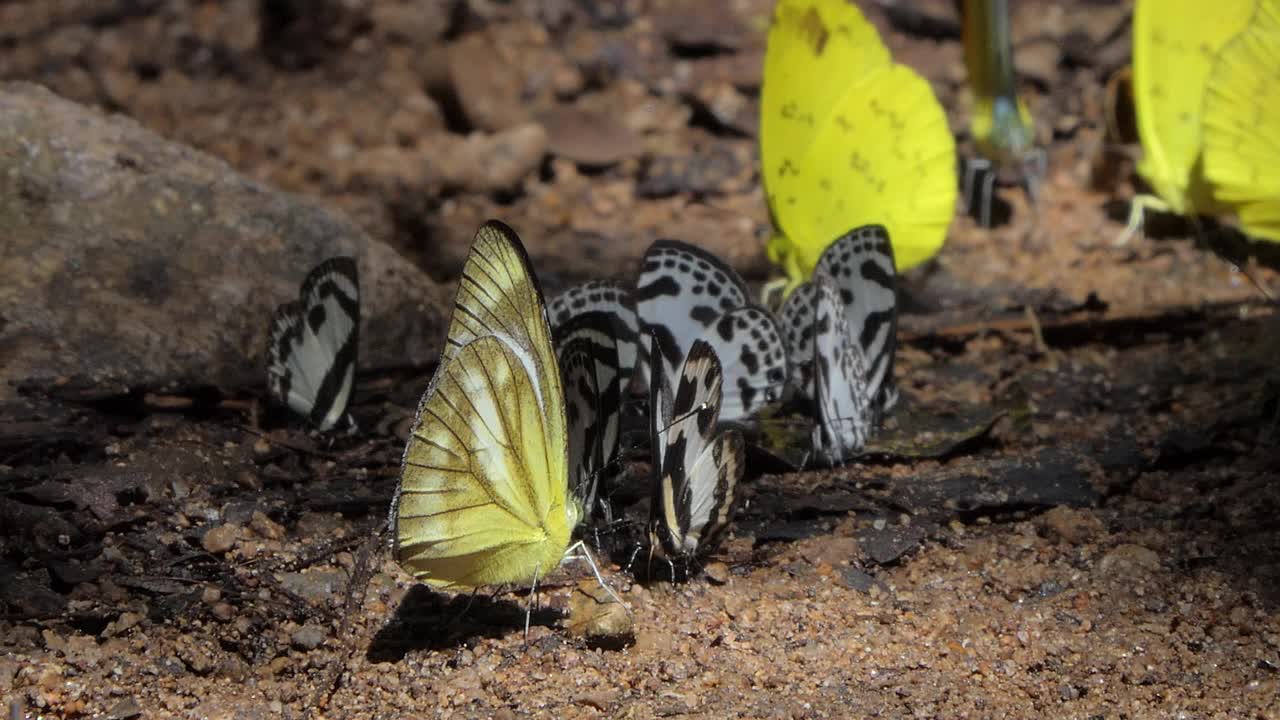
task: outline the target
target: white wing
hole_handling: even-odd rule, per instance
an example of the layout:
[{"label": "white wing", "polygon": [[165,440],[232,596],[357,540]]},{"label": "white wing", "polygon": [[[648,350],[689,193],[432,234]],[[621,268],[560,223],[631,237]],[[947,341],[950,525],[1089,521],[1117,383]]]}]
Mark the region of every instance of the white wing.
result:
[{"label": "white wing", "polygon": [[824,273],[832,278],[839,290],[848,324],[868,366],[868,384],[879,413],[896,405],[897,393],[893,378],[897,317],[896,272],[892,247],[887,230],[881,225],[867,225],[852,230],[839,238],[824,251],[816,267],[815,274]]},{"label": "white wing", "polygon": [[634,301],[626,287],[612,281],[592,280],[569,288],[548,303],[547,312],[554,331],[558,332],[561,327],[576,317],[590,313],[600,313],[606,316],[611,324],[617,350],[619,368],[623,375],[621,386],[625,396],[634,374],[646,379],[649,374],[648,367],[647,346],[641,342],[640,327]]},{"label": "white wing", "polygon": [[722,314],[748,303],[747,289],[738,274],[713,255],[699,248],[675,240],[658,240],[646,252],[634,295],[637,313],[643,329],[657,334],[664,353],[664,376],[674,378],[694,341],[703,335]]},{"label": "white wing", "polygon": [[871,390],[867,382],[868,369],[860,346],[850,338],[848,322],[839,292],[827,277],[816,274],[813,284],[816,291],[813,358],[816,395],[816,425],[814,429],[813,446],[820,458],[832,465],[841,464],[862,451],[875,420]]},{"label": "white wing", "polygon": [[299,300],[279,306],[273,316],[268,356],[268,389],[275,399],[308,419],[321,430],[329,430],[345,417],[353,386],[358,344],[359,316],[359,283],[355,260],[346,256],[327,260],[312,270],[303,282]]},{"label": "white wing", "polygon": [[780,326],[772,314],[757,306],[749,306],[735,309],[720,316],[700,338],[711,346],[720,361],[723,374],[723,401],[720,411],[720,419],[727,422],[744,421],[768,404],[780,401],[787,381],[788,364]]},{"label": "white wing", "polygon": [[655,552],[670,559],[681,558],[687,559],[710,550],[730,522],[737,481],[743,472],[743,441],[740,434],[731,430],[717,433],[722,377],[719,361],[710,345],[702,341],[695,341],[683,366],[673,396],[658,390],[667,383],[652,382],[650,393],[655,410],[652,421],[654,462],[650,525],[651,546]]},{"label": "white wing", "polygon": [[813,357],[814,353],[813,346],[814,305],[817,291],[812,283],[806,282],[795,288],[780,310],[780,324],[783,330],[790,372],[789,382],[796,393],[811,402],[814,398]]}]

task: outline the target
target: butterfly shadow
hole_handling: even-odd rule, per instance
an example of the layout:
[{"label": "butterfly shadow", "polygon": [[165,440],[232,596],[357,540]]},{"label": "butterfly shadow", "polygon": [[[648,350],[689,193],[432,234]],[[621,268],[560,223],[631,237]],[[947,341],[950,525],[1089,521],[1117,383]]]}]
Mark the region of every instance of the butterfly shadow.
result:
[{"label": "butterfly shadow", "polygon": [[[499,600],[483,592],[451,594],[437,592],[424,585],[416,585],[408,591],[388,621],[375,635],[366,653],[371,662],[398,662],[409,652],[419,650],[442,650],[462,646],[478,638],[500,637],[524,628],[527,608],[524,604],[505,599]],[[563,616],[555,609],[543,607],[533,610],[529,625],[555,625]]]}]

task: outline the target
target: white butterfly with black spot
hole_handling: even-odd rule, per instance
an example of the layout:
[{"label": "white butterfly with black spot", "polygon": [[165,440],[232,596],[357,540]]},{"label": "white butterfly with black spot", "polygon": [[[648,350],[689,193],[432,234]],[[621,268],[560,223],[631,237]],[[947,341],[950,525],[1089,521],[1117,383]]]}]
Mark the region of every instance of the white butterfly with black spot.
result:
[{"label": "white butterfly with black spot", "polygon": [[629,391],[633,377],[637,375],[645,379],[648,375],[647,348],[640,343],[640,326],[634,302],[628,289],[619,283],[605,280],[592,280],[569,288],[550,301],[547,306],[548,318],[555,331],[577,317],[589,314],[600,314],[607,318],[613,333],[621,376],[621,387],[624,397]]},{"label": "white butterfly with black spot", "polygon": [[889,235],[883,226],[869,225],[850,231],[829,246],[818,261],[812,280],[796,288],[779,313],[786,333],[792,384],[798,394],[812,402],[817,421],[814,448],[825,461],[838,465],[861,451],[872,430],[897,401],[898,395],[893,379],[897,319],[896,272]]},{"label": "white butterfly with black spot", "polygon": [[336,257],[322,262],[309,273],[302,284],[299,299],[279,306],[272,317],[267,372],[269,393],[278,402],[307,419],[324,432],[340,425],[354,431],[355,425],[347,410],[353,389],[358,346],[360,307],[358,271],[355,260],[349,257]]},{"label": "white butterfly with black spot", "polygon": [[570,487],[584,511],[582,520],[596,517],[612,521],[609,499],[618,468],[620,414],[623,396],[623,379],[613,321],[605,312],[589,311],[571,317],[556,326],[554,332],[556,350],[563,379],[568,437],[568,454],[570,466]]},{"label": "white butterfly with black spot", "polygon": [[[674,378],[695,341],[701,339],[711,345],[722,366],[724,383],[721,419],[730,422],[743,422],[767,405],[781,400],[788,376],[787,356],[778,322],[766,309],[749,303],[747,289],[738,274],[713,255],[701,249],[678,241],[657,240],[645,254],[634,297],[642,329],[657,335],[664,377]],[[651,357],[652,374],[657,375],[658,361]]]},{"label": "white butterfly with black spot", "polygon": [[[732,520],[738,484],[744,469],[744,439],[738,430],[720,428],[723,373],[712,345],[699,339],[692,344],[673,389],[662,377],[664,364],[654,363],[655,382],[650,383],[652,478],[649,531],[651,554],[670,564],[674,580],[678,564],[683,572],[699,557],[713,550]],[[651,347],[656,354],[656,337]]]}]

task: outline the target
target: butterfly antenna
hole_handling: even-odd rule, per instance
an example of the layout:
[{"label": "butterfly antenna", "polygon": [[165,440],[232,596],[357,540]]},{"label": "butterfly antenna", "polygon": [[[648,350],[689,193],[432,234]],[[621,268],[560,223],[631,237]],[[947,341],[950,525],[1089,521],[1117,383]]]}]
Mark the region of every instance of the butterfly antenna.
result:
[{"label": "butterfly antenna", "polygon": [[704,401],[696,406],[692,409],[675,417],[664,427],[658,429],[658,433],[665,433],[677,424],[709,408],[709,403]]}]

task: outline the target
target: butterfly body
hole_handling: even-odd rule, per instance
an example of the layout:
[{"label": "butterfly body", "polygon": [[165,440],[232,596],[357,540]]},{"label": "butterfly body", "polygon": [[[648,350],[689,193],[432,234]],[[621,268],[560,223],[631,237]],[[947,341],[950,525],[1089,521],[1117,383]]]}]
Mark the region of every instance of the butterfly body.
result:
[{"label": "butterfly body", "polygon": [[355,428],[347,410],[353,390],[359,331],[359,287],[357,267],[353,258],[337,257],[325,261],[313,269],[304,280],[298,300],[278,307],[272,320],[268,353],[268,390],[274,399],[308,420],[322,432],[340,425]]},{"label": "butterfly body", "polygon": [[1047,171],[1047,158],[1043,149],[1037,146],[1031,113],[1017,92],[1014,69],[1008,1],[1004,0],[965,0],[963,4],[963,40],[970,87],[974,96],[969,128],[978,156],[963,159],[961,185],[967,211],[985,228],[997,223],[997,207],[1006,215],[1011,208],[994,194],[996,185],[1020,185],[1033,205],[1038,200],[1040,184]]},{"label": "butterfly body", "polygon": [[562,380],[542,297],[518,236],[505,225],[492,220],[479,229],[464,269],[441,363],[423,397],[402,462],[402,474],[392,510],[396,560],[417,579],[440,587],[465,587],[534,581],[560,564],[582,511],[569,492],[568,440]]}]

